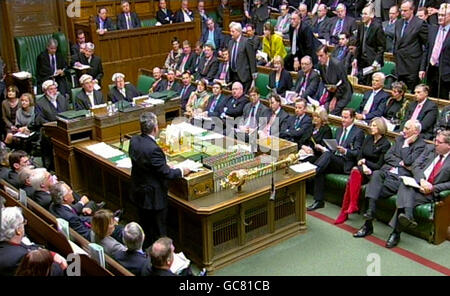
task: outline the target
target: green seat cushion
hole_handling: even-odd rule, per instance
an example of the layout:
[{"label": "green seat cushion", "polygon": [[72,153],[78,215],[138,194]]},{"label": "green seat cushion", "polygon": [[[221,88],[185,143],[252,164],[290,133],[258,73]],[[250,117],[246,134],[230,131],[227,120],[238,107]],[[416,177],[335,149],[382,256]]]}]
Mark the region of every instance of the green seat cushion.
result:
[{"label": "green seat cushion", "polygon": [[326,184],[332,186],[333,188],[337,188],[342,190],[345,191],[346,185],[349,179],[349,175],[341,174],[326,174],[325,179]]},{"label": "green seat cushion", "polygon": [[230,15],[233,16],[239,15],[243,15],[243,11],[240,9],[234,9],[232,10]]},{"label": "green seat cushion", "polygon": [[339,126],[331,125],[330,125],[330,128],[332,132],[333,138],[337,137],[336,136],[336,134],[338,127]]},{"label": "green seat cushion", "polygon": [[261,97],[266,98],[269,93],[269,89],[267,88],[269,84],[269,75],[264,73],[258,73],[258,75],[255,82],[255,85],[259,90]]},{"label": "green seat cushion", "polygon": [[150,88],[153,84],[155,80],[153,77],[145,75],[139,75],[137,84],[137,88],[140,92],[144,93],[148,93]]},{"label": "green seat cushion", "polygon": [[144,27],[150,27],[155,26],[157,22],[156,18],[151,18],[153,19],[147,19],[141,20],[141,26]]},{"label": "green seat cushion", "polygon": [[80,87],[76,88],[71,89],[71,96],[73,103],[75,100],[75,99],[79,92],[81,92],[82,88]]},{"label": "green seat cushion", "polygon": [[209,18],[213,19],[215,23],[217,23],[218,17],[217,12],[215,11],[211,11],[206,13],[208,17]]},{"label": "green seat cushion", "polygon": [[355,110],[358,110],[361,104],[364,97],[364,95],[360,93],[353,93],[351,100],[347,106],[345,107],[350,108],[351,108]]},{"label": "green seat cushion", "polygon": [[277,22],[277,19],[269,19],[269,21],[273,27],[275,27]]},{"label": "green seat cushion", "polygon": [[387,61],[387,63],[386,61],[381,69],[381,72],[385,74],[386,76],[392,74],[395,68],[395,63],[393,62]]}]

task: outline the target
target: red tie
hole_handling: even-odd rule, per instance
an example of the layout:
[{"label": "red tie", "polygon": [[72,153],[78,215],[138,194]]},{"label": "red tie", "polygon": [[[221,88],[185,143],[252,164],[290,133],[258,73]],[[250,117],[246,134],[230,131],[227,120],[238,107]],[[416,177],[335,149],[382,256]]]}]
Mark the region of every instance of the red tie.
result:
[{"label": "red tie", "polygon": [[433,169],[428,179],[428,183],[429,181],[433,185],[436,177],[439,173],[442,167],[443,163],[443,158],[442,154],[439,158],[438,162],[434,165]]}]

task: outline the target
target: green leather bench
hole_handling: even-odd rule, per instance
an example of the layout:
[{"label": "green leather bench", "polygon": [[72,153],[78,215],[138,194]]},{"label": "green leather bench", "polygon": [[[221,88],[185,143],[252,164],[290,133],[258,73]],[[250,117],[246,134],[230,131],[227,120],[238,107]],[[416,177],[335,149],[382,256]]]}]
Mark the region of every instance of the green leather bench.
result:
[{"label": "green leather bench", "polygon": [[144,94],[148,93],[150,88],[153,84],[155,80],[153,77],[145,75],[139,75],[138,77],[137,88],[140,92]]},{"label": "green leather bench", "polygon": [[[431,243],[439,244],[446,240],[447,230],[450,224],[450,191],[444,191],[440,193],[440,201],[433,203],[424,204],[416,207],[414,211],[414,216],[418,223],[418,227],[414,229],[408,229],[407,232],[411,234],[424,239]],[[327,174],[325,177],[326,190],[325,188],[325,197],[327,201],[338,205],[342,205],[342,200],[349,177],[348,175],[340,174]],[[377,201],[377,207],[376,218],[383,222],[388,223],[394,213],[396,206],[396,194],[387,199]],[[360,200],[360,208],[363,212],[367,207],[367,201],[364,197],[365,187],[363,185]],[[331,127],[334,136],[337,129],[336,125]]]},{"label": "green leather bench", "polygon": [[267,87],[269,84],[269,74],[261,73],[258,72],[258,75],[255,81],[255,86],[259,89],[260,95],[262,98],[266,98],[268,95],[270,91],[269,90]]},{"label": "green leather bench", "polygon": [[353,93],[351,100],[346,107],[354,109],[356,111],[358,110],[363,100],[364,96],[364,94],[358,93],[354,92],[356,93]]},{"label": "green leather bench", "polygon": [[206,13],[208,17],[209,18],[213,19],[216,24],[218,20],[218,16],[216,11],[211,11]]},{"label": "green leather bench", "polygon": [[151,18],[153,19],[147,19],[141,20],[141,26],[144,27],[150,27],[155,26],[157,22],[156,18]]},{"label": "green leather bench", "polygon": [[39,35],[29,36],[15,37],[15,47],[17,59],[18,67],[21,71],[26,71],[31,73],[33,77],[33,84],[35,83],[36,71],[36,63],[37,57],[41,52],[45,50],[47,43],[48,39],[52,37],[58,41],[58,51],[67,61],[69,53],[69,44],[66,37],[63,33],[57,32],[56,33],[50,34]]}]

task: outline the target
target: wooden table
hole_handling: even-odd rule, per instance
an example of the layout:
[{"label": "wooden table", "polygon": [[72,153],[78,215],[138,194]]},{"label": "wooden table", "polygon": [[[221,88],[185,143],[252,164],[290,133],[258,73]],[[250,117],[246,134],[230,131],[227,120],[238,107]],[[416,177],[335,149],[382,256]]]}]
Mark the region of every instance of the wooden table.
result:
[{"label": "wooden table", "polygon": [[[276,197],[274,201],[269,201],[271,182],[271,176],[267,175],[253,180],[243,185],[241,194],[231,189],[220,191],[192,201],[188,201],[181,197],[169,192],[169,203],[168,226],[169,236],[174,239],[177,250],[181,250],[195,263],[206,268],[211,271],[231,263],[290,237],[306,231],[306,180],[314,176],[316,172],[310,172],[301,174],[290,171],[286,175],[284,169],[275,172],[274,177],[276,188]],[[80,190],[103,199],[109,204],[124,208],[128,214],[126,218],[137,219],[137,209],[129,199],[130,177],[131,169],[116,168],[114,163],[91,152],[85,147],[97,143],[96,141],[86,141],[75,144],[74,152],[78,167],[83,174],[77,185]]]}]

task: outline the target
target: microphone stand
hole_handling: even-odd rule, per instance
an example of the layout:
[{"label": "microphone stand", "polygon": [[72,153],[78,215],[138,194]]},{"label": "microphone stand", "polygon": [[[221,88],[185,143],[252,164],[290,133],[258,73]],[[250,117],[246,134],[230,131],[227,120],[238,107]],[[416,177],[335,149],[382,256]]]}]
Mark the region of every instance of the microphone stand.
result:
[{"label": "microphone stand", "polygon": [[119,141],[120,143],[119,148],[122,152],[123,150],[123,139],[122,134],[121,117],[121,113],[123,110],[123,98],[119,103],[118,113],[119,125]]},{"label": "microphone stand", "polygon": [[[275,160],[271,159],[272,164],[271,175],[271,191],[269,199],[269,201],[273,201],[275,200],[276,190],[275,192],[274,174],[275,167],[274,165],[274,161]],[[273,154],[273,137],[269,140],[271,140],[271,154]]]}]

